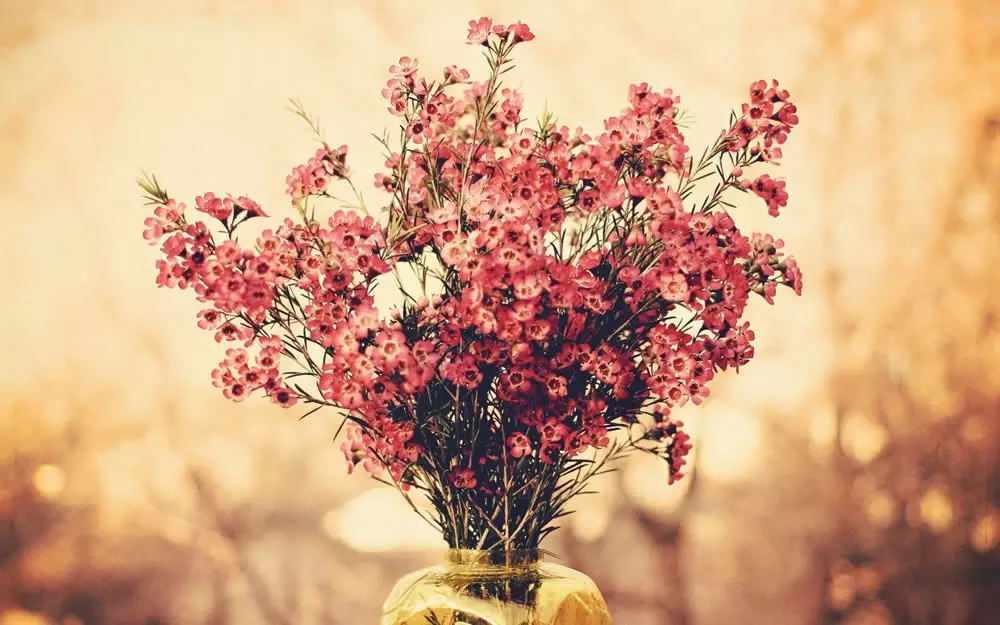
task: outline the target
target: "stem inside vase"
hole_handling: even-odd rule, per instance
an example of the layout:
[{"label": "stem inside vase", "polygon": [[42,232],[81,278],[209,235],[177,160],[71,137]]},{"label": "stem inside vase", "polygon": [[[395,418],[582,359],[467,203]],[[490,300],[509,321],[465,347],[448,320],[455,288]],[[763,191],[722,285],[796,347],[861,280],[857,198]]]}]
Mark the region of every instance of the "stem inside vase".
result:
[{"label": "stem inside vase", "polygon": [[540,566],[542,562],[542,555],[539,549],[485,551],[464,549],[450,549],[447,554],[447,561],[449,574],[458,589],[466,594],[485,600],[497,600],[506,603],[516,603],[533,610],[541,577]]}]

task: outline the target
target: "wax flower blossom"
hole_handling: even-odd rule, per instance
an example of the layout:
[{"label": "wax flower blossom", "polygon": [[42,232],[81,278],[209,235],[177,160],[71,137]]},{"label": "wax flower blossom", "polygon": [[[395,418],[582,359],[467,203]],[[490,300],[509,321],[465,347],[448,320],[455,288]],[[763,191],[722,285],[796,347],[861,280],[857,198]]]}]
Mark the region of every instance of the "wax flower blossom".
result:
[{"label": "wax flower blossom", "polygon": [[[679,407],[703,402],[717,373],[745,365],[754,357],[753,332],[743,316],[751,294],[772,302],[779,286],[801,293],[801,272],[772,235],[743,233],[735,223],[729,192],[754,193],[775,217],[788,199],[784,181],[746,174],[750,167],[778,164],[787,135],[798,122],[795,106],[777,82],[754,81],[746,102],[700,159],[692,159],[682,131],[680,96],[642,84],[630,86],[625,109],[594,136],[559,124],[546,112],[534,126],[522,119],[522,96],[501,83],[515,48],[535,38],[526,24],[500,25],[484,18],[470,22],[467,43],[482,48],[489,67],[485,81],[474,81],[467,70],[449,65],[437,81],[423,74],[416,58],[403,57],[392,67],[383,93],[389,112],[399,118],[398,144],[385,139],[386,167],[374,180],[387,199],[380,211],[369,211],[362,201],[325,212],[316,206],[342,185],[356,189],[347,165],[347,146],[323,147],[286,177],[287,190],[299,218],[273,224],[254,237],[238,239],[243,223],[268,216],[253,200],[204,194],[190,208],[167,194],[152,177],[139,180],[153,208],[143,238],[160,247],[157,284],[191,291],[204,306],[197,322],[227,348],[211,379],[232,401],[261,394],[280,406],[336,409],[344,415],[344,453],[350,471],[358,466],[399,488],[408,499],[422,493],[432,505],[426,515],[453,548],[534,549],[586,483],[611,460],[638,451],[664,459],[666,483],[682,478],[691,441],[673,412]],[[397,281],[403,304],[390,312],[377,310],[372,289],[385,280]],[[698,199],[697,183],[715,177],[714,190]]]}]

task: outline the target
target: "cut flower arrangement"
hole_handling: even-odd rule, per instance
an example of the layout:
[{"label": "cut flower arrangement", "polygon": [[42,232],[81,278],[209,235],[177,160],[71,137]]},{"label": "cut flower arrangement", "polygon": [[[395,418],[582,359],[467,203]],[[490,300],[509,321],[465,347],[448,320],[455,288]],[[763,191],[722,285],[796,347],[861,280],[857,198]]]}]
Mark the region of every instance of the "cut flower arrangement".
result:
[{"label": "cut flower arrangement", "polygon": [[[801,271],[772,235],[741,233],[730,212],[729,192],[750,192],[763,199],[773,217],[787,204],[786,183],[748,169],[778,163],[786,136],[797,123],[796,108],[776,82],[757,81],[714,143],[695,160],[685,142],[679,96],[641,84],[629,87],[627,108],[595,136],[561,126],[546,112],[533,126],[522,118],[522,96],[500,80],[512,67],[511,52],[535,37],[525,24],[497,25],[485,18],[470,22],[467,43],[482,47],[489,69],[484,81],[472,80],[468,71],[450,65],[434,81],[420,73],[417,60],[405,57],[392,67],[383,95],[400,122],[398,135],[380,137],[388,158],[374,185],[385,193],[386,205],[376,212],[366,207],[347,167],[347,146],[323,146],[285,179],[298,220],[287,219],[248,239],[237,236],[245,222],[268,217],[251,198],[205,194],[194,199],[194,211],[166,193],[153,176],[139,179],[154,212],[146,221],[145,239],[161,246],[157,284],[192,291],[204,306],[197,323],[229,347],[211,379],[234,402],[259,393],[280,406],[340,411],[348,471],[358,466],[397,489],[442,536],[450,549],[448,564],[403,578],[387,602],[383,623],[610,623],[597,588],[583,575],[539,561],[539,544],[591,479],[625,454],[643,452],[663,458],[665,483],[682,479],[691,442],[672,410],[704,399],[714,376],[752,360],[754,334],[743,315],[752,294],[772,303],[779,286],[801,293]],[[399,285],[401,305],[384,313],[376,308],[372,289],[386,279]],[[325,208],[340,185],[357,200]],[[299,105],[297,111],[323,139],[316,124]],[[705,180],[710,191],[695,195]]]}]

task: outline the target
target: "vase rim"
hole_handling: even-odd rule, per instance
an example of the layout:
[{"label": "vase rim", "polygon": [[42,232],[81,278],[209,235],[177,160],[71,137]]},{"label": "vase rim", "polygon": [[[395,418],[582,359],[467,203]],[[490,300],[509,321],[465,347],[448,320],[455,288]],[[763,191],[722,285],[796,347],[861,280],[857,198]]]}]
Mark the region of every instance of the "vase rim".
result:
[{"label": "vase rim", "polygon": [[488,566],[519,567],[535,565],[542,561],[542,553],[540,549],[490,550],[462,549],[447,549],[447,561],[451,564],[470,566]]}]

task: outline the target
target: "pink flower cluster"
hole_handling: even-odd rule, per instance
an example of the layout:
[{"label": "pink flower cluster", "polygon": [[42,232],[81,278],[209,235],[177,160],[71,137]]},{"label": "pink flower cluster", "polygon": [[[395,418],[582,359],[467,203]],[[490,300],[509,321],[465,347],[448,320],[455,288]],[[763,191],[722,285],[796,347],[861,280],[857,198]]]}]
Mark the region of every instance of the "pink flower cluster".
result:
[{"label": "pink flower cluster", "polygon": [[[610,447],[616,431],[644,430],[641,441],[668,462],[671,483],[682,476],[691,441],[671,412],[687,403],[702,403],[716,374],[752,360],[754,333],[742,318],[752,292],[771,302],[779,285],[801,292],[801,274],[795,262],[779,253],[784,243],[768,235],[742,234],[721,198],[726,189],[749,190],[765,200],[772,216],[788,203],[784,183],[766,175],[744,182],[744,167],[777,162],[788,133],[798,121],[787,91],[759,80],[751,86],[749,100],[702,162],[694,163],[678,123],[680,96],[641,84],[629,88],[628,107],[595,136],[545,121],[537,129],[523,125],[521,94],[500,86],[499,75],[514,47],[535,37],[524,23],[501,27],[484,18],[470,23],[467,43],[484,46],[494,69],[486,82],[471,81],[469,72],[451,65],[437,82],[420,75],[418,60],[403,56],[392,68],[383,95],[400,122],[404,143],[389,155],[375,185],[391,196],[381,221],[340,210],[325,220],[286,221],[247,246],[232,238],[236,225],[265,214],[249,200],[200,196],[195,208],[222,223],[229,238],[217,243],[205,222],[187,222],[184,205],[163,195],[146,224],[145,239],[161,245],[158,285],[192,290],[206,306],[198,322],[221,342],[236,342],[211,377],[236,402],[258,389],[285,407],[299,402],[340,408],[350,415],[343,450],[351,468],[358,464],[375,473],[387,470],[401,487],[448,488],[501,497],[510,489],[509,474],[515,467],[560,465],[588,450]],[[349,178],[345,148],[324,147],[287,177],[288,193],[296,204],[327,196],[334,181]],[[438,289],[406,295],[406,305],[388,318],[375,308],[372,287],[405,263]],[[691,206],[693,183],[718,158],[722,183],[704,204]],[[723,172],[724,155],[733,165]]]},{"label": "pink flower cluster", "polygon": [[348,178],[348,171],[346,167],[347,146],[345,145],[333,150],[326,146],[318,149],[316,153],[306,164],[295,167],[292,173],[286,177],[287,193],[295,201],[311,195],[320,195],[324,193],[332,180]]}]

